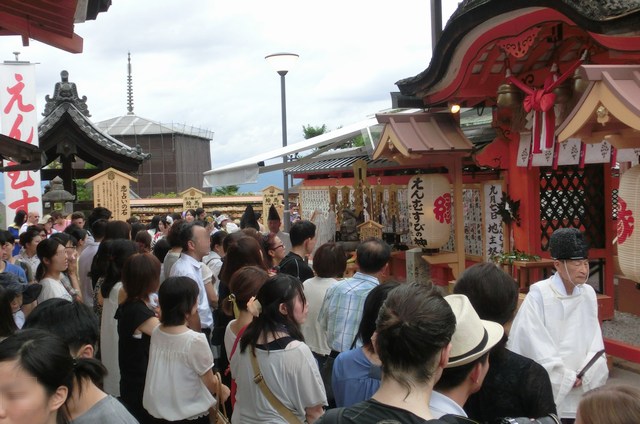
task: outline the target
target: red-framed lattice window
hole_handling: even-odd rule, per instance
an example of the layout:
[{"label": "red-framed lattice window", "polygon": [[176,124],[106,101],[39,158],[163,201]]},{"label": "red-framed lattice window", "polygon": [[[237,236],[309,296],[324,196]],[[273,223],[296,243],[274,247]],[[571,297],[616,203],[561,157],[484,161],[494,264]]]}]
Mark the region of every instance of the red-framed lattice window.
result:
[{"label": "red-framed lattice window", "polygon": [[604,248],[605,244],[604,186],[604,167],[600,164],[586,165],[582,170],[577,166],[564,166],[557,169],[545,168],[540,168],[540,187],[541,247],[543,251],[547,250],[550,236],[557,228],[574,227],[585,233],[591,248]]}]

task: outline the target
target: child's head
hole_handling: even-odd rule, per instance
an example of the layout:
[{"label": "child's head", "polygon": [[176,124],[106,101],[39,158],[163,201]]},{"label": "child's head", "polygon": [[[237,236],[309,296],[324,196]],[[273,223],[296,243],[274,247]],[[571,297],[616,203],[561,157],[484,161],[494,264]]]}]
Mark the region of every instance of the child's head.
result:
[{"label": "child's head", "polygon": [[166,326],[172,326],[183,325],[191,314],[195,312],[199,291],[197,284],[194,280],[188,277],[181,276],[179,277],[171,277],[165,280],[161,286],[158,293],[161,312],[160,317],[161,323]]}]

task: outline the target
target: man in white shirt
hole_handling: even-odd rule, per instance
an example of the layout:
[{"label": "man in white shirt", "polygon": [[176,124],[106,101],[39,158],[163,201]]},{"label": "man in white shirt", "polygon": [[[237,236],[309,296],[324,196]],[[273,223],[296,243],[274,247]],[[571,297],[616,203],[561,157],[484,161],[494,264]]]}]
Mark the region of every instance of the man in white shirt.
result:
[{"label": "man in white shirt", "polygon": [[451,341],[451,351],[447,364],[440,378],[436,383],[429,403],[429,407],[434,417],[439,418],[445,415],[452,415],[459,422],[467,422],[463,407],[469,396],[479,390],[489,369],[489,350],[502,339],[504,332],[502,325],[491,321],[481,320],[468,299],[465,295],[456,294],[444,297],[451,308],[456,318],[456,328]]},{"label": "man in white shirt", "polygon": [[209,340],[213,324],[213,315],[209,303],[210,299],[217,300],[217,296],[211,283],[205,284],[202,277],[201,267],[205,265],[201,262],[203,257],[209,253],[209,235],[204,226],[193,223],[183,225],[178,236],[183,250],[179,258],[171,269],[170,276],[186,276],[191,278],[198,284],[199,290],[197,310],[198,314],[190,318],[189,327],[195,331],[201,331],[206,334]]},{"label": "man in white shirt", "polygon": [[554,394],[558,414],[564,421],[569,422],[575,419],[577,407],[582,394],[594,388],[604,385],[609,377],[605,354],[599,357],[580,379],[578,375],[585,365],[600,351],[604,349],[602,334],[598,318],[598,309],[595,291],[587,282],[589,275],[588,246],[583,234],[576,228],[562,228],[555,231],[550,237],[549,248],[557,272],[549,278],[538,282],[532,285],[516,316],[511,328],[507,348],[512,351],[532,359],[544,367],[549,374]]},{"label": "man in white shirt", "polygon": [[39,223],[40,214],[36,211],[29,211],[28,214],[27,219],[24,224],[20,227],[19,234],[20,234],[24,233],[29,226],[36,225]]}]

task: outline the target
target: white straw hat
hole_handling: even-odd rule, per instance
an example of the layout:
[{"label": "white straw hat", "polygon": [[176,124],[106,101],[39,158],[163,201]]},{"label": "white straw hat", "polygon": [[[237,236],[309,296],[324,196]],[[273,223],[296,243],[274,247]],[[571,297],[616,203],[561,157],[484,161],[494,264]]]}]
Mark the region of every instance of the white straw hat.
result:
[{"label": "white straw hat", "polygon": [[456,328],[451,340],[452,348],[446,369],[467,364],[479,358],[487,352],[502,339],[504,332],[502,325],[491,321],[481,320],[468,298],[464,295],[456,294],[445,296],[445,299],[449,304],[456,318]]}]

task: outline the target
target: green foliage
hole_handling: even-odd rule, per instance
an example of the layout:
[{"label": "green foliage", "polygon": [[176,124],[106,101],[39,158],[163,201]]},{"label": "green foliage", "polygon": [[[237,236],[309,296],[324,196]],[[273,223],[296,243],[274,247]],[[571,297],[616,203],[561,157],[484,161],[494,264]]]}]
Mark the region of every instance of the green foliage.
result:
[{"label": "green foliage", "polygon": [[535,255],[531,255],[517,249],[511,252],[504,252],[500,254],[492,256],[491,259],[494,263],[501,265],[511,264],[515,261],[538,261],[541,259],[540,256]]},{"label": "green foliage", "polygon": [[237,195],[240,187],[237,185],[228,185],[230,186],[225,186],[216,188],[213,193],[213,196],[230,196]]},{"label": "green foliage", "polygon": [[160,192],[156,193],[155,193],[149,197],[154,198],[175,198],[179,197],[177,193],[173,192],[164,193]]},{"label": "green foliage", "polygon": [[326,125],[324,123],[322,126],[316,127],[311,126],[313,125],[302,126],[303,131],[303,135],[305,139],[309,139],[322,134],[326,133],[327,129]]}]

